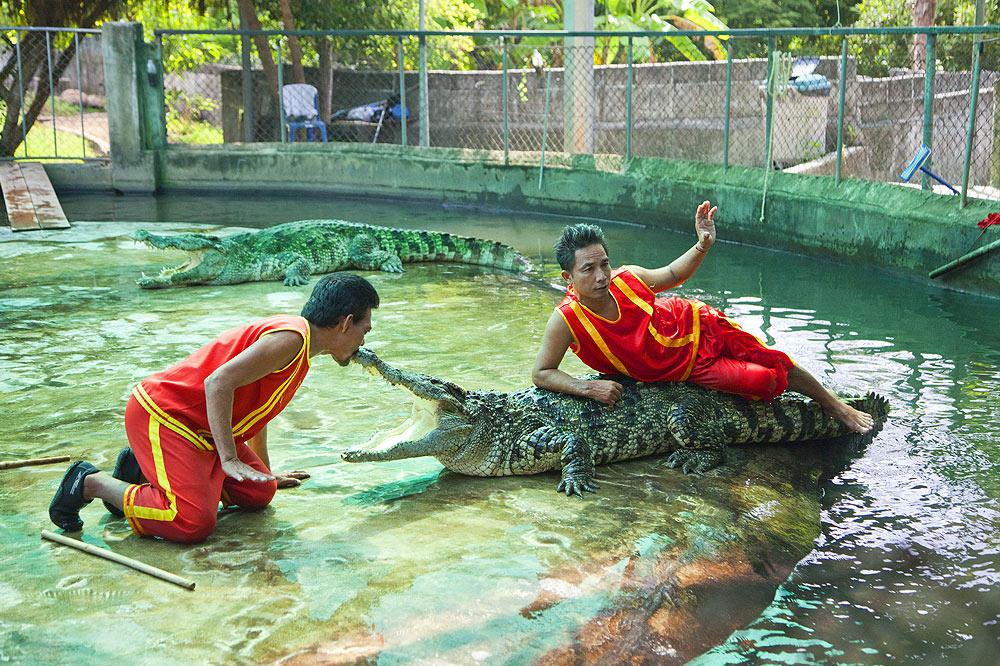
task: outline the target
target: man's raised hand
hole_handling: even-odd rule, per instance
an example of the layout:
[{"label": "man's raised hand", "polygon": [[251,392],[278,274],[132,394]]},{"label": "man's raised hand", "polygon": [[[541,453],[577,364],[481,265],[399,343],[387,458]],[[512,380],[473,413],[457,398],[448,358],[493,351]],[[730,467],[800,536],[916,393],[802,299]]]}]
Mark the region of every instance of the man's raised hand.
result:
[{"label": "man's raised hand", "polygon": [[714,216],[717,211],[717,206],[711,206],[710,202],[706,200],[698,207],[695,217],[695,227],[698,238],[697,246],[700,251],[705,252],[711,247],[715,240],[716,232],[714,221]]}]

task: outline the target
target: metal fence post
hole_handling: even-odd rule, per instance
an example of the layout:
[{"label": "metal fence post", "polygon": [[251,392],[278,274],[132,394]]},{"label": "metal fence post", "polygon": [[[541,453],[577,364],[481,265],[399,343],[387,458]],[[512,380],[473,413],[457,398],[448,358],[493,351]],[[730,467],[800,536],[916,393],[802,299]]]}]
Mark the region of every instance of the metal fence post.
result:
[{"label": "metal fence post", "polygon": [[50,32],[46,31],[45,34],[46,52],[48,72],[49,88],[49,94],[51,105],[53,132],[53,150],[54,156],[58,157],[58,144],[54,86],[53,75],[53,69]]},{"label": "metal fence post", "polygon": [[422,32],[419,37],[419,118],[418,122],[421,147],[429,147],[428,91],[427,68],[427,53],[426,36]]},{"label": "metal fence post", "polygon": [[725,87],[724,127],[723,146],[723,168],[724,172],[728,171],[729,163],[730,125],[731,99],[732,68],[733,54],[733,37],[730,35],[726,42],[727,58],[725,73],[726,78]]},{"label": "metal fence post", "polygon": [[243,109],[243,134],[245,143],[251,143],[255,140],[254,123],[253,79],[250,46],[250,39],[245,33],[241,31],[241,74]]},{"label": "metal fence post", "polygon": [[81,155],[86,158],[86,141],[84,121],[83,92],[84,87],[82,80],[80,57],[80,48],[79,33],[73,33],[76,66],[77,82],[80,94],[78,101],[80,119],[81,139]]},{"label": "metal fence post", "polygon": [[22,134],[22,143],[26,158],[28,154],[27,129],[25,110],[25,91],[23,79],[23,75],[22,60],[20,44],[20,31],[15,28],[15,43],[18,77],[19,94]]},{"label": "metal fence post", "polygon": [[504,36],[500,36],[500,40],[502,61],[502,85],[503,140],[504,165],[509,165],[509,109],[508,56],[506,40]]},{"label": "metal fence post", "polygon": [[984,45],[978,35],[974,37],[973,56],[973,65],[969,117],[966,140],[960,201],[960,207],[965,207],[967,200],[973,144],[976,122],[981,64],[981,53]]},{"label": "metal fence post", "polygon": [[632,156],[632,104],[633,82],[633,41],[630,35],[627,42],[627,65],[626,110],[626,160],[631,160]]},{"label": "metal fence post", "polygon": [[287,141],[286,132],[285,117],[283,103],[283,60],[281,44],[281,37],[279,36],[276,42],[277,64],[277,88],[278,110],[278,119],[280,131],[280,141],[283,142]]},{"label": "metal fence post", "polygon": [[839,185],[842,179],[843,130],[846,84],[846,72],[848,48],[848,41],[846,35],[842,41],[840,65],[839,86],[838,116],[837,125],[836,166],[836,181]]},{"label": "metal fence post", "polygon": [[775,37],[771,34],[768,38],[768,57],[767,84],[765,90],[765,135],[764,156],[763,158],[765,169],[770,170],[771,166],[769,157],[771,153],[771,143],[772,139],[771,135],[773,115],[773,99],[771,79],[773,72],[775,53]]},{"label": "metal fence post", "polygon": [[[927,34],[924,93],[923,136],[923,142],[928,148],[932,148],[933,124],[934,82],[936,59],[936,34]],[[925,190],[932,190],[932,185],[929,177],[923,172],[920,186]],[[929,169],[933,158],[929,156],[925,164]]]},{"label": "metal fence post", "polygon": [[404,52],[403,37],[398,37],[398,50],[399,87],[400,93],[401,121],[401,144],[407,146],[407,117],[406,94],[405,69]]}]

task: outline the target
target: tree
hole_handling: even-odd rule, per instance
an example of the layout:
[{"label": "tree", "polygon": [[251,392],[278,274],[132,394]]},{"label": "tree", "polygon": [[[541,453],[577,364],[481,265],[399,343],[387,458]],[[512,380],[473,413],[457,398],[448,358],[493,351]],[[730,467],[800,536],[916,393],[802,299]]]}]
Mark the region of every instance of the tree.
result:
[{"label": "tree", "polygon": [[[58,81],[75,56],[77,42],[67,33],[50,33],[47,41],[45,33],[32,31],[9,31],[0,35],[7,47],[0,58],[0,101],[3,105],[2,129],[0,133],[0,156],[12,156],[46,104],[52,91],[45,85],[36,86],[33,90],[27,90],[29,82],[43,78]],[[116,0],[6,0],[0,7],[0,16],[8,25],[49,26],[92,28],[104,19],[113,16],[120,7]],[[50,57],[52,72],[48,72]]]},{"label": "tree", "polygon": [[[936,0],[912,0],[912,18],[914,26],[930,26],[934,24],[934,20],[936,5]],[[913,35],[912,65],[912,69],[917,71],[925,67],[927,43],[927,36],[923,34]]]},{"label": "tree", "polygon": [[[925,66],[925,50],[915,55],[916,40],[911,40],[905,35],[869,35],[859,38],[852,38],[850,43],[858,62],[859,72],[867,75],[884,76],[893,68],[923,70]],[[915,19],[908,0],[862,0],[857,7],[858,12],[857,27],[877,27],[908,26]],[[951,36],[938,38],[936,46],[937,62],[942,68],[951,71],[969,70],[971,62],[972,36]],[[975,0],[937,0],[932,25],[970,25],[974,22],[975,10]],[[982,68],[989,70],[1000,68],[1000,51],[988,48],[983,55]],[[1000,18],[1000,6],[994,2],[986,5],[985,23],[996,23]]]}]

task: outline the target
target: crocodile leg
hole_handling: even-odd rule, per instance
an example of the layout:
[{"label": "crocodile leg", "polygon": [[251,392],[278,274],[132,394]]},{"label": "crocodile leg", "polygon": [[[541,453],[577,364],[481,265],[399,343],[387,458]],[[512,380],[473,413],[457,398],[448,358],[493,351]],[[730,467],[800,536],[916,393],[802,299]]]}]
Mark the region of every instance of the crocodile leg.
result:
[{"label": "crocodile leg", "polygon": [[385,272],[396,273],[403,272],[402,262],[399,256],[382,248],[375,239],[368,235],[361,233],[352,239],[349,250],[349,262],[357,268],[364,270],[380,270]]},{"label": "crocodile leg", "polygon": [[309,278],[312,272],[310,263],[307,258],[298,253],[292,252],[282,252],[274,257],[274,262],[280,267],[279,272],[284,275],[283,285],[288,286],[298,287],[308,284]]},{"label": "crocodile leg", "polygon": [[562,477],[560,483],[557,487],[557,492],[564,492],[568,496],[572,495],[583,496],[582,491],[596,492],[597,487],[593,481],[595,470],[593,455],[586,442],[569,433],[562,434],[565,444],[562,451],[561,461],[562,465]]},{"label": "crocodile leg", "polygon": [[724,459],[725,434],[715,418],[708,414],[699,414],[703,409],[703,401],[683,400],[670,413],[667,420],[667,427],[681,445],[664,461],[670,468],[678,468],[686,474],[706,472],[722,463]]}]

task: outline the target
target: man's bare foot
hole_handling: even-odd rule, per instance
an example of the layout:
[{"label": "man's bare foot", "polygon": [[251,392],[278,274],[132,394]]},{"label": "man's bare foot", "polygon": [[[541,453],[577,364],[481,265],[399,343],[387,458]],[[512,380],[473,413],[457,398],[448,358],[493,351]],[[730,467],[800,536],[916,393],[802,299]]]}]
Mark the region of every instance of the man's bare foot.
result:
[{"label": "man's bare foot", "polygon": [[831,404],[827,409],[828,413],[842,422],[853,432],[861,434],[869,432],[874,427],[874,420],[872,416],[867,413],[854,408],[838,398],[836,398],[836,402]]}]

